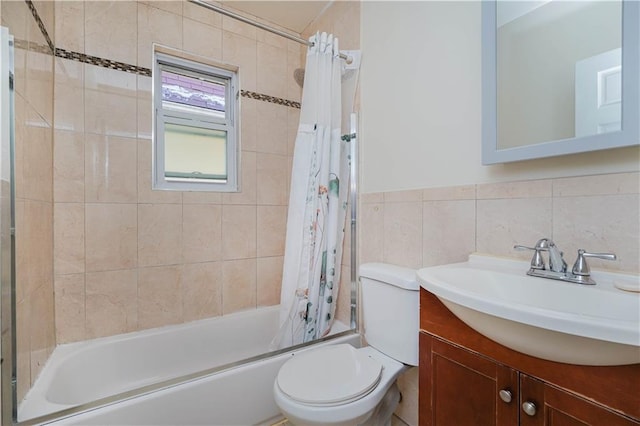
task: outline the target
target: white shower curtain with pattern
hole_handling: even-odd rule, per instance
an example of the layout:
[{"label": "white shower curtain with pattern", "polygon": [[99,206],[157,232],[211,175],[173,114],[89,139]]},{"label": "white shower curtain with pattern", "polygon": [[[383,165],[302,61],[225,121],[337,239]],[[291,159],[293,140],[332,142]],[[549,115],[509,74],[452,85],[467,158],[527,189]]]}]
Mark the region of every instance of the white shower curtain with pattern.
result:
[{"label": "white shower curtain with pattern", "polygon": [[341,139],[341,60],[339,56],[338,39],[325,33],[319,33],[309,38],[313,45],[308,48],[299,125],[294,150],[281,294],[280,319],[281,328],[272,342],[272,349],[282,348],[316,339],[327,334],[333,322],[339,286],[341,257],[346,213],[349,163],[347,142]]}]

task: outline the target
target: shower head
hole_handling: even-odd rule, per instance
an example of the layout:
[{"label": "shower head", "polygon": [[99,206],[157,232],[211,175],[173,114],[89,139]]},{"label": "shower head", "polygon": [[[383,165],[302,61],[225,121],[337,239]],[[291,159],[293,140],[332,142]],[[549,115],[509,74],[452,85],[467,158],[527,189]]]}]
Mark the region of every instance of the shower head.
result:
[{"label": "shower head", "polygon": [[302,88],[303,87],[305,72],[306,71],[302,68],[298,68],[294,70],[294,72],[293,77],[297,84]]},{"label": "shower head", "polygon": [[[294,79],[298,85],[302,88],[304,83],[305,73],[305,69],[303,68],[297,68],[296,70],[295,68],[293,75]],[[356,69],[346,69],[348,70],[343,70],[342,76],[342,80],[344,81],[350,78],[351,78],[352,75],[356,73]]]}]

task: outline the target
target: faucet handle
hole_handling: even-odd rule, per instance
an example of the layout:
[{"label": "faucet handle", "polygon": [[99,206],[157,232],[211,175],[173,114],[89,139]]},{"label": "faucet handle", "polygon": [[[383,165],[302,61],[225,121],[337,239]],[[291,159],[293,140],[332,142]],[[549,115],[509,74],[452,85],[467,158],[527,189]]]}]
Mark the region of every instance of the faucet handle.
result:
[{"label": "faucet handle", "polygon": [[616,260],[617,258],[614,253],[593,253],[587,252],[583,249],[579,249],[577,258],[573,266],[572,271],[573,275],[589,277],[590,273],[590,269],[587,263],[585,258],[591,257],[596,258],[607,260]]},{"label": "faucet handle", "polygon": [[545,249],[537,246],[535,247],[531,247],[520,245],[514,245],[514,250],[531,250],[535,252],[532,258],[531,263],[531,269],[545,270],[545,266],[543,258],[540,251]]}]

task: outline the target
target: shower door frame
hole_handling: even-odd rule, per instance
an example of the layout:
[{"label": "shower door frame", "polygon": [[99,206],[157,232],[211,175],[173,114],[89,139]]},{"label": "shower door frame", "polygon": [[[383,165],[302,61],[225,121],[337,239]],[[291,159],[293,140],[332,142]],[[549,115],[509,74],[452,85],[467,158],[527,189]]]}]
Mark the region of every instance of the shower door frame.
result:
[{"label": "shower door frame", "polygon": [[7,27],[0,27],[0,214],[0,324],[1,328],[0,349],[2,360],[0,364],[1,383],[0,384],[1,414],[0,423],[9,425],[13,423],[17,416],[16,389],[16,355],[15,308],[15,239],[14,235],[15,225],[14,140],[15,131],[14,122],[14,40]]}]

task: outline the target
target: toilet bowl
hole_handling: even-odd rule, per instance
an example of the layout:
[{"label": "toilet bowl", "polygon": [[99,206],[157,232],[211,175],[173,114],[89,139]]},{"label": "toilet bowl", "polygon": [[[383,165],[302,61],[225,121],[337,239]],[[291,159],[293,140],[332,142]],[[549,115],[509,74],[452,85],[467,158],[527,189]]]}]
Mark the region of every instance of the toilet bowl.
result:
[{"label": "toilet bowl", "polygon": [[411,366],[418,364],[419,301],[419,285],[416,280],[415,270],[381,263],[372,263],[360,265],[364,337],[369,345],[358,349],[348,344],[332,345],[306,351],[293,356],[282,365],[274,384],[274,398],[281,411],[292,424],[299,426],[314,426],[389,425],[393,413],[400,400],[400,394],[395,383],[398,376]]},{"label": "toilet bowl", "polygon": [[290,422],[298,426],[333,425],[345,426],[366,424],[376,412],[376,426],[387,422],[380,417],[390,417],[401,399],[394,380],[409,367],[368,346],[359,349],[347,344],[340,344],[312,350],[296,355],[282,367],[274,384],[274,394],[277,405]]}]

